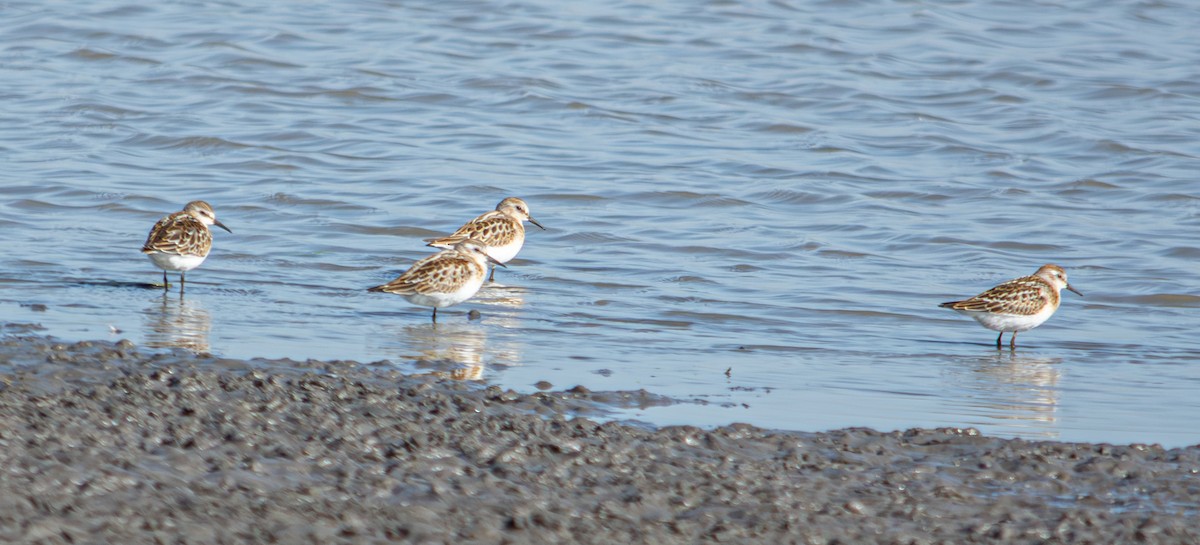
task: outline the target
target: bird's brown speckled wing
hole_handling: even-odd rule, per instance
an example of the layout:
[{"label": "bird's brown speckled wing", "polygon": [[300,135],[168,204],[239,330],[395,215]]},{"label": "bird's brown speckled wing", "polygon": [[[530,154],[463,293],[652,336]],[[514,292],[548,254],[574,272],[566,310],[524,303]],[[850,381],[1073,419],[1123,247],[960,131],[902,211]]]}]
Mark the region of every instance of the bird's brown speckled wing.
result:
[{"label": "bird's brown speckled wing", "polygon": [[475,277],[481,277],[486,271],[480,270],[481,266],[470,258],[459,255],[455,252],[441,252],[418,261],[404,273],[389,283],[371,288],[367,291],[379,291],[397,294],[411,294],[446,293],[455,291]]},{"label": "bird's brown speckled wing", "polygon": [[473,238],[490,247],[505,246],[524,234],[524,229],[522,223],[500,212],[494,211],[482,215],[461,227],[449,236],[426,240],[429,246],[442,247],[450,247],[464,240]]},{"label": "bird's brown speckled wing", "polygon": [[165,217],[154,225],[142,249],[142,253],[162,252],[172,254],[196,256],[207,256],[212,246],[212,235],[208,228],[201,222],[185,212],[178,212]]},{"label": "bird's brown speckled wing", "polygon": [[1003,283],[967,300],[948,303],[941,305],[956,310],[960,310],[1020,315],[1032,315],[1042,311],[1048,299],[1056,307],[1058,297],[1054,289],[1043,280],[1035,276],[1028,276]]}]

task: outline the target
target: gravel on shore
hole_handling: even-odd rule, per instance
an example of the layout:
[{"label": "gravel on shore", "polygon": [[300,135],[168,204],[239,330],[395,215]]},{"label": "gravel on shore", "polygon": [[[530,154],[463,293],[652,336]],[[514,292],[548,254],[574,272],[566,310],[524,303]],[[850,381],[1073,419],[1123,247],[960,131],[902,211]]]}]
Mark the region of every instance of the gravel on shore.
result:
[{"label": "gravel on shore", "polygon": [[657,429],[615,422],[598,423],[606,406],[664,403],[648,392],[590,392],[583,388],[529,395],[432,376],[410,376],[379,366],[337,361],[237,360],[180,354],[142,354],[129,341],[68,343],[25,333],[0,339],[0,542],[9,543],[661,543],[948,544],[981,543],[1200,543],[1200,446],[1167,450],[1155,445],[1084,444],[990,438],[968,429],[921,429],[885,433],[862,428],[814,433],[772,431],[739,424],[708,430],[686,426]]}]

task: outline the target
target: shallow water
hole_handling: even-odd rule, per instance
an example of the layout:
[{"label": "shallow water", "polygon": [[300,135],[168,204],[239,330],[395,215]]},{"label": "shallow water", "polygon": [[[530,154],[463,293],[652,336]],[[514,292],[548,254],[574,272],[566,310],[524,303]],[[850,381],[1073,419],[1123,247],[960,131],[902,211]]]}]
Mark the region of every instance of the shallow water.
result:
[{"label": "shallow water", "polygon": [[[0,11],[0,154],[0,320],[40,324],[61,339],[126,338],[151,348],[207,351],[231,357],[340,358],[446,371],[528,392],[543,380],[557,388],[644,389],[696,402],[628,411],[627,416],[658,424],[749,422],[767,427],[814,431],[840,427],[974,426],[1000,436],[1180,445],[1200,443],[1200,345],[1196,331],[1200,132],[1200,13],[1182,3],[920,2],[606,2],[566,7],[558,2],[360,2],[278,3],[237,0],[220,3],[7,3]],[[435,329],[426,310],[364,288],[389,280],[427,252],[420,239],[448,232],[509,195],[524,196],[547,231],[531,230],[525,250],[476,300],[442,312]],[[1062,264],[1085,297],[1064,293],[1063,307],[1046,325],[1021,335],[1017,351],[995,350],[994,334],[936,304],[971,295],[1049,262]],[[210,201],[233,234],[217,231],[215,251],[190,277],[185,296],[145,287],[162,276],[138,251],[152,222],[197,197]]]}]

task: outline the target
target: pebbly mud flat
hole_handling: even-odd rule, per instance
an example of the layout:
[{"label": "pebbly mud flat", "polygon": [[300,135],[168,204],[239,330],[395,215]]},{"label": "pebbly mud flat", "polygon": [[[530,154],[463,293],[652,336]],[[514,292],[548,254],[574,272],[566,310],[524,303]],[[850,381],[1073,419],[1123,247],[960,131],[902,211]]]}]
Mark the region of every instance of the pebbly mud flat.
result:
[{"label": "pebbly mud flat", "polygon": [[66,344],[27,333],[0,339],[0,542],[11,543],[631,543],[1120,543],[1200,543],[1200,447],[1167,450],[1153,445],[1080,444],[988,438],[969,430],[943,429],[883,433],[860,428],[818,433],[778,432],[738,424],[708,431],[692,427],[653,429],[614,422],[599,423],[581,415],[602,416],[605,405],[664,403],[646,392],[596,393],[582,389],[526,395],[429,376],[411,376],[355,362],[244,361],[176,354],[142,354],[128,341]]}]

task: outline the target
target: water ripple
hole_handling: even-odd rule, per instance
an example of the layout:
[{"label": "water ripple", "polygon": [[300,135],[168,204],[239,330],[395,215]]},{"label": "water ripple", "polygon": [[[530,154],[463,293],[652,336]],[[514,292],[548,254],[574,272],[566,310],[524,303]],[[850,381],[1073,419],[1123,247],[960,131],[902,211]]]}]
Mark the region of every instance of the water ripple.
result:
[{"label": "water ripple", "polygon": [[[856,1],[588,3],[567,8],[545,0],[429,2],[153,4],[92,0],[61,6],[21,0],[7,4],[1,27],[0,145],[7,159],[0,177],[0,306],[12,322],[44,324],[54,336],[109,339],[113,325],[143,344],[230,355],[412,360],[484,368],[483,380],[520,389],[543,380],[598,389],[648,388],[677,397],[730,399],[740,412],[696,406],[682,423],[714,424],[736,419],[773,427],[975,425],[991,433],[1111,441],[1195,440],[1194,360],[1200,348],[1192,331],[1200,197],[1193,184],[1200,147],[1200,16],[1185,4],[1086,2],[1074,6],[969,0],[939,5]],[[532,229],[522,254],[477,300],[448,310],[437,331],[425,322],[427,311],[364,290],[431,252],[421,239],[446,233],[510,195],[524,196],[547,231]],[[986,330],[935,305],[1030,272],[1046,261],[1064,264],[1087,298],[1068,297],[1051,322],[1022,336],[1027,348],[997,355]],[[143,286],[162,277],[138,251],[152,222],[197,197],[209,200],[234,233],[218,232],[213,254],[189,279],[185,300]],[[671,422],[650,409],[637,418]]]}]

